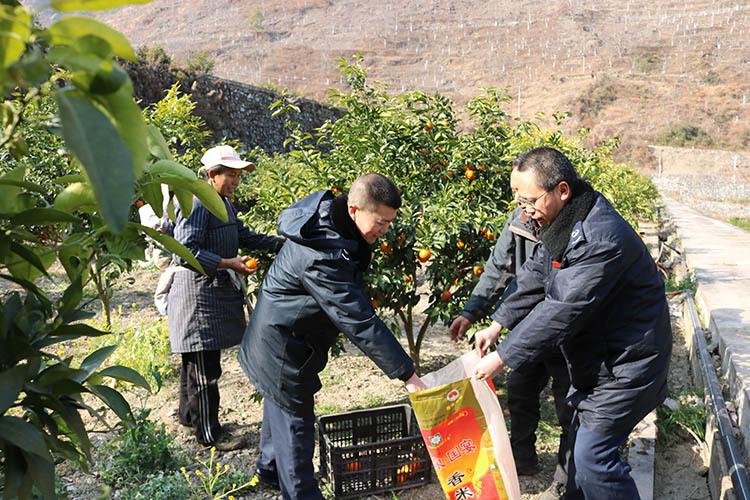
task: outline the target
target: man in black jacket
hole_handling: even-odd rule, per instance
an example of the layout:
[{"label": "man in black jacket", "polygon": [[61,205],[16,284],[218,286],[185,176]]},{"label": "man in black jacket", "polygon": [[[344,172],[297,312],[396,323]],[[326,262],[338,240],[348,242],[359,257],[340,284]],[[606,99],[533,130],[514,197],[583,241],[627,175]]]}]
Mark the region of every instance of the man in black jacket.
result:
[{"label": "man in black jacket", "polygon": [[264,413],[256,475],[260,482],[279,485],[285,499],[323,499],[313,474],[314,426],[314,395],[321,387],[319,375],[327,363],[329,350],[341,331],[388,376],[404,380],[409,391],[424,389],[424,385],[416,374],[412,361],[372,307],[363,278],[371,259],[370,245],[387,232],[401,205],[401,197],[394,183],[380,174],[366,174],[353,181],[348,196],[335,197],[330,191],[319,191],[281,212],[277,231],[287,239],[264,280],[253,316],[244,336],[239,356],[241,366],[264,397]]},{"label": "man in black jacket", "polygon": [[535,148],[514,161],[511,184],[527,214],[542,226],[541,244],[519,271],[510,291],[492,316],[493,324],[476,335],[477,349],[483,353],[496,341],[503,325],[513,330],[500,344],[496,352],[486,355],[476,367],[475,377],[482,379],[493,376],[505,365],[517,369],[535,361],[552,347],[560,347],[570,369],[571,384],[568,401],[576,410],[569,437],[571,452],[565,498],[612,499],[632,500],[639,497],[628,465],[621,460],[618,450],[637,423],[664,399],[667,387],[666,379],[671,350],[671,328],[663,284],[653,260],[639,236],[602,196],[578,178],[570,161],[560,152],[550,148]]},{"label": "man in black jacket", "polygon": [[[547,498],[560,498],[567,481],[567,434],[572,418],[573,410],[566,402],[570,379],[565,361],[559,349],[553,348],[539,360],[509,374],[507,382],[508,407],[511,417],[510,441],[517,472],[521,475],[533,475],[539,472],[538,458],[535,446],[537,429],[540,417],[540,395],[550,380],[558,421],[562,430],[558,444],[557,465]],[[520,207],[511,213],[485,266],[482,274],[462,312],[450,325],[449,332],[454,341],[463,339],[470,325],[493,312],[503,293],[525,261],[530,257],[539,241],[539,225]]]}]

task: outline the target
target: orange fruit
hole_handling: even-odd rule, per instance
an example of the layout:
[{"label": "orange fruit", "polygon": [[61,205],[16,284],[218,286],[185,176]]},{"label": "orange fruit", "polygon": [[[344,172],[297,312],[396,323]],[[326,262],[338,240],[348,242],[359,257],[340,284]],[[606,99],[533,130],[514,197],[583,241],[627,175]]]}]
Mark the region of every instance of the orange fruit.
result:
[{"label": "orange fruit", "polygon": [[431,122],[427,122],[424,127],[424,130],[428,132],[432,131],[434,127],[433,123]]},{"label": "orange fruit", "polygon": [[386,255],[392,253],[392,249],[388,243],[386,242],[382,242],[379,247],[382,253]]},{"label": "orange fruit", "polygon": [[458,240],[456,244],[457,248],[459,249],[463,249],[465,248],[465,244],[462,240]]},{"label": "orange fruit", "polygon": [[250,270],[254,270],[258,268],[259,263],[258,259],[253,257],[245,261],[244,266]]},{"label": "orange fruit", "polygon": [[440,297],[442,301],[446,302],[450,300],[452,296],[452,294],[449,290],[445,290],[441,293]]},{"label": "orange fruit", "polygon": [[145,205],[145,202],[141,199],[139,199],[135,201],[135,206],[138,210],[139,209]]},{"label": "orange fruit", "polygon": [[423,263],[430,259],[432,255],[430,249],[428,248],[424,248],[419,250],[418,255],[418,260]]},{"label": "orange fruit", "polygon": [[342,193],[342,189],[337,186],[332,186],[331,189],[332,193],[337,196]]},{"label": "orange fruit", "polygon": [[465,171],[465,176],[469,181],[473,180],[476,176],[476,171],[472,169],[469,169]]},{"label": "orange fruit", "polygon": [[405,235],[402,233],[400,233],[396,238],[396,243],[400,246],[401,246],[405,243],[406,239]]},{"label": "orange fruit", "polygon": [[404,277],[403,279],[405,284],[408,285],[412,284],[413,282],[413,277],[410,275],[404,275]]},{"label": "orange fruit", "polygon": [[371,303],[374,309],[380,307],[380,304],[378,300],[377,299],[373,299],[372,298]]},{"label": "orange fruit", "polygon": [[490,241],[494,240],[494,235],[491,231],[487,231],[485,234],[485,237]]},{"label": "orange fruit", "polygon": [[353,462],[346,463],[344,467],[347,472],[354,472],[361,471],[363,467],[361,462],[357,461],[353,461]]},{"label": "orange fruit", "polygon": [[483,272],[484,271],[482,266],[476,265],[474,265],[472,271],[475,276],[480,276]]}]

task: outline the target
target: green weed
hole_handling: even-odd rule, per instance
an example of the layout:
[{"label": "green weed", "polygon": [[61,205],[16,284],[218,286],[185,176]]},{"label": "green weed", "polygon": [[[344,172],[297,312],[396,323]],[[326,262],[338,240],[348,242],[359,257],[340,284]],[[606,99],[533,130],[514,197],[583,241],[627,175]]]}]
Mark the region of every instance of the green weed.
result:
[{"label": "green weed", "polygon": [[[122,305],[113,313],[111,330],[114,334],[89,339],[86,352],[108,345],[117,344],[119,348],[108,358],[107,364],[117,364],[129,367],[141,374],[149,383],[153,389],[158,391],[164,380],[175,376],[176,371],[170,360],[171,353],[166,318],[161,317],[155,320],[151,317],[146,321],[138,320],[126,321],[122,314]],[[104,324],[95,324],[96,328],[104,328]],[[131,317],[138,317],[135,313]]]},{"label": "green weed", "polygon": [[692,272],[686,273],[686,275],[679,279],[672,275],[669,276],[665,282],[665,292],[688,291],[694,296],[697,290],[697,280]]},{"label": "green weed", "polygon": [[158,426],[149,419],[150,409],[144,409],[134,415],[134,422],[122,422],[117,434],[101,446],[99,456],[99,471],[104,482],[116,488],[146,482],[149,476],[160,471],[171,471],[185,463],[183,452],[173,443],[174,437],[167,433],[163,424]]},{"label": "green weed", "polygon": [[681,432],[687,432],[699,442],[705,441],[706,409],[702,403],[704,399],[703,390],[698,391],[682,391],[670,396],[680,403],[680,407],[674,411],[661,404],[657,409],[657,427],[659,431],[659,438],[671,442],[679,438]]},{"label": "green weed", "polygon": [[733,217],[728,220],[729,223],[738,227],[746,231],[750,231],[750,218]]}]

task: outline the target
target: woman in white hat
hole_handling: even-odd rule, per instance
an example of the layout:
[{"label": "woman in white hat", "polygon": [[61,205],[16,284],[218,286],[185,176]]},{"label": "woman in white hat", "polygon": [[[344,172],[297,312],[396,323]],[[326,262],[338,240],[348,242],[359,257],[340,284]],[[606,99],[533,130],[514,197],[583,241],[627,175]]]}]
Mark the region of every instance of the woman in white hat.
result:
[{"label": "woman in white hat", "polygon": [[249,230],[237,216],[237,211],[230,202],[230,198],[238,186],[243,172],[254,169],[253,163],[241,159],[238,153],[230,146],[222,145],[207,150],[201,159],[208,181],[223,199],[227,209],[228,221],[224,222],[208,211],[198,198],[194,197],[192,211],[187,218],[177,209],[173,237],[192,251],[207,275],[197,272],[177,256],[173,256],[173,265],[180,266],[174,277],[167,299],[169,332],[172,352],[180,353],[182,358],[178,417],[181,424],[193,427],[197,441],[203,445],[211,445],[224,450],[240,448],[245,444],[243,438],[230,436],[223,431],[218,419],[219,398],[218,381],[221,374],[220,356],[221,350],[240,344],[246,325],[244,310],[245,298],[241,285],[243,277],[253,272],[244,264],[248,257],[238,257],[238,249],[279,251],[284,239],[257,234]]}]

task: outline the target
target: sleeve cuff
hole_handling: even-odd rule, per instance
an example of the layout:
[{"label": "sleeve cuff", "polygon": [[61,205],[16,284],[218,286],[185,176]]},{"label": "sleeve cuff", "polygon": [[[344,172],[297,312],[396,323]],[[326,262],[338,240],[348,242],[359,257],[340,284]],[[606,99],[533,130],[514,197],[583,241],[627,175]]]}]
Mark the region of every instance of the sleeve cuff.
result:
[{"label": "sleeve cuff", "polygon": [[522,364],[522,360],[512,354],[514,350],[512,345],[512,341],[507,338],[499,344],[495,353],[501,358],[505,365],[515,370]]},{"label": "sleeve cuff", "polygon": [[221,259],[220,256],[210,252],[204,251],[199,251],[196,256],[196,258],[203,268],[206,273],[210,275],[214,275],[217,271],[218,265]]}]

